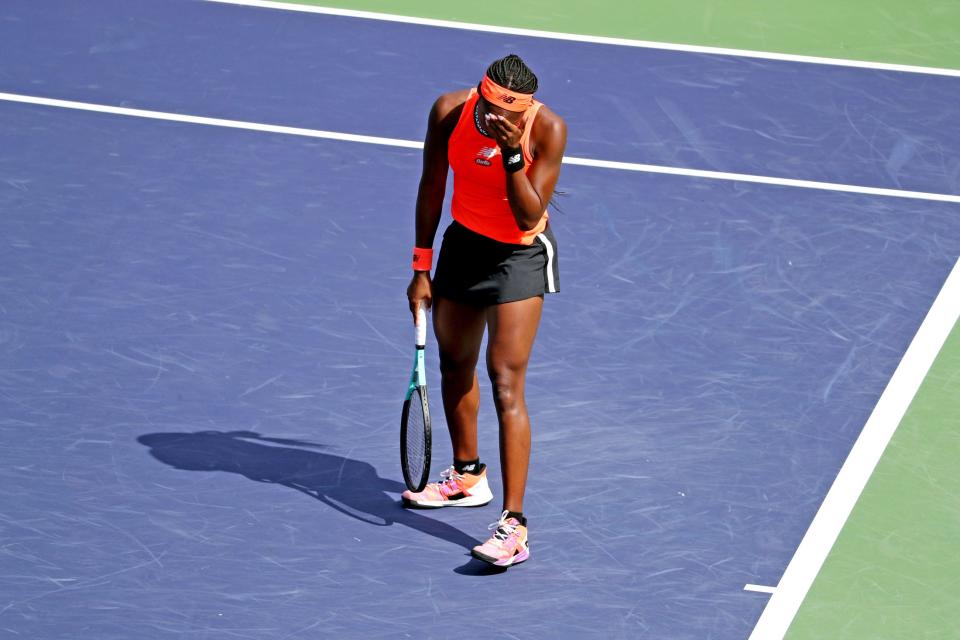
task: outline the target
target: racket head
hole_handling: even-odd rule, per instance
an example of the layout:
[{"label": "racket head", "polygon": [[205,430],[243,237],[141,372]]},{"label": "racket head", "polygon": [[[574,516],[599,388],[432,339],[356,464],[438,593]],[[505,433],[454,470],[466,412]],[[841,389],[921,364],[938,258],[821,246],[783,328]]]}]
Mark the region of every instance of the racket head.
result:
[{"label": "racket head", "polygon": [[431,461],[431,423],[426,386],[416,386],[404,402],[401,419],[401,466],[406,486],[413,492],[422,491],[427,484]]}]

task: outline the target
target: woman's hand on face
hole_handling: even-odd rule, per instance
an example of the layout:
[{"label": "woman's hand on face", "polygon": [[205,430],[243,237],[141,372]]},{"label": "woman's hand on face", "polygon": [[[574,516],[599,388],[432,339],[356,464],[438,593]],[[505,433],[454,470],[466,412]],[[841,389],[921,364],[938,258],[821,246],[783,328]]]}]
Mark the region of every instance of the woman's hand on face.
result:
[{"label": "woman's hand on face", "polygon": [[523,129],[515,125],[503,116],[487,113],[485,116],[485,123],[489,131],[494,137],[501,149],[513,149],[519,147],[523,133]]}]

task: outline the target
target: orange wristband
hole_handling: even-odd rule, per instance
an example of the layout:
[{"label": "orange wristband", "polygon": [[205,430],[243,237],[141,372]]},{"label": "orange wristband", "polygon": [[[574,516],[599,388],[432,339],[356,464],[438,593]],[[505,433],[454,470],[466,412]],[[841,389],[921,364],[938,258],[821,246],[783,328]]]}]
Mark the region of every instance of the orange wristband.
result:
[{"label": "orange wristband", "polygon": [[412,267],[414,271],[430,271],[432,267],[433,256],[433,252],[432,248],[425,248],[415,247],[413,253]]}]

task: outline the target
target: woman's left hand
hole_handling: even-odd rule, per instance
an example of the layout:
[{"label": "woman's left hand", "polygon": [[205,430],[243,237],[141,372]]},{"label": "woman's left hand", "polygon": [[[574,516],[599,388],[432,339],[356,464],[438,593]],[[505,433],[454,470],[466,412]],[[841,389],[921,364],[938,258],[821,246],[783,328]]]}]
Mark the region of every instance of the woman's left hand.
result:
[{"label": "woman's left hand", "polygon": [[501,149],[514,149],[520,146],[523,133],[523,129],[513,124],[508,120],[501,116],[488,113],[485,117],[485,123]]}]

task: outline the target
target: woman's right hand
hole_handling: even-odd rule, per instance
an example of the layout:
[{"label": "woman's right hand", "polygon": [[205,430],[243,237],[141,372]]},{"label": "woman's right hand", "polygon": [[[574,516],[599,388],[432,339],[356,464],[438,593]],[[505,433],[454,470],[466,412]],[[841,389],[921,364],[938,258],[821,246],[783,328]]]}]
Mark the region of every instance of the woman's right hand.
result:
[{"label": "woman's right hand", "polygon": [[432,284],[429,271],[415,271],[411,281],[407,289],[407,294],[410,310],[413,315],[414,323],[416,323],[417,313],[418,306],[423,305],[424,311],[429,310],[432,306]]}]

